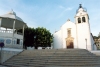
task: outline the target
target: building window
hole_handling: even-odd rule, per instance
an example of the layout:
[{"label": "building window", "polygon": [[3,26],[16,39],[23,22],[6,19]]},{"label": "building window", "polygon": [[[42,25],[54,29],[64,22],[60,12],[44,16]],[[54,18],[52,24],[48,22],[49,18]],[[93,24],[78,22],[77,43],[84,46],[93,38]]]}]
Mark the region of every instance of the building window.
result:
[{"label": "building window", "polygon": [[81,18],[78,18],[78,23],[81,23]]},{"label": "building window", "polygon": [[68,29],[67,31],[68,37],[71,36],[71,29]]},{"label": "building window", "polygon": [[17,39],[17,44],[20,44],[20,39]]},{"label": "building window", "polygon": [[82,17],[82,21],[85,22],[86,22],[85,17]]},{"label": "building window", "polygon": [[11,40],[9,39],[7,39],[6,42],[7,44],[11,44]]}]

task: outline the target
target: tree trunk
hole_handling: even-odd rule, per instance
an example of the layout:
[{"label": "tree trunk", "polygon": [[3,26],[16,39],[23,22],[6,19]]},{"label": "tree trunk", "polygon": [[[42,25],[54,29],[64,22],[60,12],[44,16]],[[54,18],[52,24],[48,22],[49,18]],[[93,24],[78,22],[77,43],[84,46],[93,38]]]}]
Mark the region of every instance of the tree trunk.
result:
[{"label": "tree trunk", "polygon": [[37,45],[36,47],[35,45],[35,49],[38,49]]}]

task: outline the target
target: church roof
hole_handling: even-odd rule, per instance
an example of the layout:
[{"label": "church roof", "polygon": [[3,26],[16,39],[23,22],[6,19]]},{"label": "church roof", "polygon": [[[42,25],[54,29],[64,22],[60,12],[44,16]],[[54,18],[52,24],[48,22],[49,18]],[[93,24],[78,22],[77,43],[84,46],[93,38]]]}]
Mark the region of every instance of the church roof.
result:
[{"label": "church roof", "polygon": [[62,25],[62,27],[71,27],[76,24],[72,22],[71,23],[70,19],[68,19],[65,24]]}]

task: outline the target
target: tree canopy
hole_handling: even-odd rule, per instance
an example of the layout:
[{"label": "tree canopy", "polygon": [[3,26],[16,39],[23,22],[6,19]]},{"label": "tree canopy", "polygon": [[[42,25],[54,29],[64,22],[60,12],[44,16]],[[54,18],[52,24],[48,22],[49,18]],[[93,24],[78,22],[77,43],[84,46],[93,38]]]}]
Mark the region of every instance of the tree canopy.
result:
[{"label": "tree canopy", "polygon": [[[41,27],[37,27],[39,28],[25,28],[24,35],[24,44],[23,45],[25,49],[28,47],[35,47],[36,50],[38,47],[45,47],[43,48],[48,47],[50,47],[52,42],[53,42],[53,36],[50,32],[50,31],[45,28]],[[19,31],[18,29],[18,32],[22,32],[21,28]]]}]

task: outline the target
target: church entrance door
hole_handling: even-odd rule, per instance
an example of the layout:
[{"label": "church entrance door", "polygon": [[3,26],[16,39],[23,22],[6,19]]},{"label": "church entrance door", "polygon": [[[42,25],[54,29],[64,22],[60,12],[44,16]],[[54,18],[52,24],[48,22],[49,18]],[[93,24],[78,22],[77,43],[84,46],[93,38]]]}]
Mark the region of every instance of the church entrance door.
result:
[{"label": "church entrance door", "polygon": [[66,43],[66,47],[67,49],[71,49],[75,47],[74,46],[73,43],[74,39],[75,38],[71,37],[71,28],[68,28],[67,31],[67,35],[68,35],[66,39],[65,37]]},{"label": "church entrance door", "polygon": [[67,37],[66,40],[66,48],[69,49],[73,49],[74,47],[74,43],[73,42],[74,38],[72,37]]},{"label": "church entrance door", "polygon": [[66,45],[67,47],[65,48],[70,49],[74,48],[73,43],[72,41],[67,41]]}]

